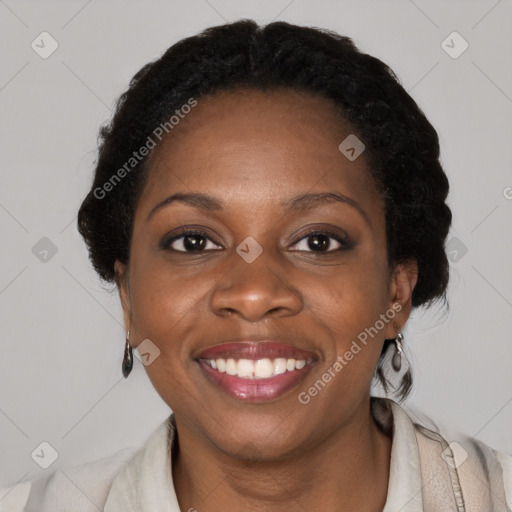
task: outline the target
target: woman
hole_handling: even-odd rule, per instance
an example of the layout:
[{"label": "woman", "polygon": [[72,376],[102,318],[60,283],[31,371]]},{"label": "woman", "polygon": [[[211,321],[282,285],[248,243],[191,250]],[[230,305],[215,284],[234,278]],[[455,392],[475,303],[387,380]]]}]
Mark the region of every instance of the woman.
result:
[{"label": "woman", "polygon": [[154,388],[174,412],[138,451],[129,450],[73,470],[57,471],[50,479],[33,483],[24,511],[92,510],[119,511],[333,510],[376,511],[506,511],[512,499],[512,458],[470,437],[449,438],[435,427],[414,423],[396,401],[369,396],[374,377],[403,400],[411,389],[411,373],[402,355],[403,329],[413,308],[445,300],[449,271],[444,245],[452,217],[447,203],[448,182],[439,161],[437,133],[385,63],[359,52],[350,39],[327,31],[277,22],[261,27],[249,19],[212,28],[172,46],[160,59],[141,68],[121,97],[110,125],[103,128],[93,186],[80,208],[78,224],[99,277],[118,286],[127,334],[122,372],[128,376],[133,364],[133,347],[137,347]]}]

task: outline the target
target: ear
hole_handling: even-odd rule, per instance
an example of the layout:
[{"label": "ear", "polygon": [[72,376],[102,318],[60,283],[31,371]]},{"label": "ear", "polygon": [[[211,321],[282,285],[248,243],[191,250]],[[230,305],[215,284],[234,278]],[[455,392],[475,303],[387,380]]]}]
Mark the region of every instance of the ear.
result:
[{"label": "ear", "polygon": [[[391,274],[389,284],[389,307],[396,312],[392,322],[388,322],[386,330],[386,338],[391,339],[395,338],[398,330],[399,333],[407,321],[410,315],[412,308],[412,294],[418,278],[418,268],[416,259],[411,259],[400,263],[395,266]],[[393,325],[393,321],[397,326],[397,330]]]},{"label": "ear", "polygon": [[122,307],[125,327],[125,330],[130,330],[131,322],[131,297],[129,283],[129,278],[128,265],[116,260],[114,266],[116,283],[118,288]]}]

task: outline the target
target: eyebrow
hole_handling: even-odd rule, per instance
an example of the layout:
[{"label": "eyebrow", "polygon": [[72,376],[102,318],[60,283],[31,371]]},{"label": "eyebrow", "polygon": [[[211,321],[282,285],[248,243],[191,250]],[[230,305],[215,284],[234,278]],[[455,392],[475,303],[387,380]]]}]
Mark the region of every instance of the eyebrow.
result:
[{"label": "eyebrow", "polygon": [[339,193],[323,192],[325,193],[315,193],[303,194],[292,198],[282,203],[282,205],[287,213],[291,213],[310,210],[326,203],[339,202],[349,205],[358,211],[368,224],[371,224],[369,217],[357,201],[349,197]]},{"label": "eyebrow", "polygon": [[197,193],[189,193],[185,194],[181,193],[177,193],[168,197],[155,205],[149,213],[146,219],[146,222],[160,209],[174,203],[182,203],[191,205],[199,209],[207,211],[217,211],[223,209],[223,203],[219,200],[209,195]]},{"label": "eyebrow", "polygon": [[[326,203],[339,202],[349,205],[358,211],[367,223],[371,225],[368,215],[354,199],[339,193],[323,192],[325,193],[308,193],[299,195],[282,202],[281,205],[284,209],[286,213],[292,213],[311,210]],[[146,222],[159,210],[174,203],[179,203],[188,204],[204,211],[218,211],[223,210],[224,204],[221,200],[206,194],[198,193],[176,193],[161,201],[153,207],[146,218]]]}]

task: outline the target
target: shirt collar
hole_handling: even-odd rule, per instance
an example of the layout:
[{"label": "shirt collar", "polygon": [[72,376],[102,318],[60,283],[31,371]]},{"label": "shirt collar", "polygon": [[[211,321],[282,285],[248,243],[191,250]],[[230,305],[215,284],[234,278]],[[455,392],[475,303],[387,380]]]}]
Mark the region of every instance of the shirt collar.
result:
[{"label": "shirt collar", "polygon": [[180,512],[176,494],[172,483],[171,460],[171,449],[176,429],[174,415],[172,413],[158,428],[147,441],[144,445],[123,468],[114,480],[104,507],[104,512],[118,512],[122,510],[126,512]]},{"label": "shirt collar", "polygon": [[[171,451],[176,431],[174,414],[171,414],[157,429],[142,447],[123,468],[114,480],[104,507],[104,512],[117,512],[121,509],[125,512],[181,512],[172,482]],[[383,512],[423,512],[422,486],[419,454],[414,425],[404,410],[395,401],[385,398],[371,397],[370,401],[372,414],[379,426],[386,432],[390,432],[392,437],[391,457],[387,499]]]},{"label": "shirt collar", "polygon": [[419,452],[414,425],[409,417],[399,404],[390,399],[384,398],[371,397],[370,402],[373,417],[385,432],[391,432],[392,440],[388,493],[383,512],[423,512],[422,482]]}]

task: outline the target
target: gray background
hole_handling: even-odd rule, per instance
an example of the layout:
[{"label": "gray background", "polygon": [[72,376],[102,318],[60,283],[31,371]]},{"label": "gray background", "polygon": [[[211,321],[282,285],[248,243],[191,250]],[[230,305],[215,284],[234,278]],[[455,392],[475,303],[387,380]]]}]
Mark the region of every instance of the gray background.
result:
[{"label": "gray background", "polygon": [[[112,105],[137,70],[176,41],[210,26],[248,16],[263,24],[277,19],[332,29],[353,38],[358,46],[388,63],[440,133],[443,163],[451,183],[449,202],[455,217],[450,239],[451,274],[449,315],[438,309],[415,312],[405,330],[406,353],[414,369],[414,391],[404,406],[413,416],[417,410],[512,455],[512,337],[510,332],[512,312],[512,133],[511,0],[447,1],[405,0],[389,1],[237,1],[211,0],[114,2],[102,0],[61,2],[0,0],[0,36],[2,63],[0,70],[1,148],[0,228],[2,244],[0,274],[0,488],[31,479],[57,468],[105,457],[124,447],[141,445],[170,411],[152,387],[139,360],[127,381],[120,373],[124,336],[118,294],[106,291],[90,268],[84,243],[76,232],[76,212],[90,184],[98,127],[110,117]],[[47,470],[40,468],[30,456],[43,440],[51,444],[60,455]],[[50,33],[60,46],[45,60],[30,47],[44,30]],[[445,51],[441,43],[455,30],[470,44],[467,50],[455,59]],[[461,40],[448,41],[454,51],[461,50]],[[57,252],[42,253],[47,246],[50,239]]]}]

